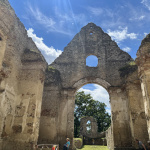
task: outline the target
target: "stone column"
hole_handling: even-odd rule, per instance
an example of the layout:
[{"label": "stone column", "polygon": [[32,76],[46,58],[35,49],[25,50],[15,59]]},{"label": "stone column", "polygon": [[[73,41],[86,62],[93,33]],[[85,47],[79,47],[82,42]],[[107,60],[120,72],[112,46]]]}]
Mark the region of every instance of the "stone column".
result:
[{"label": "stone column", "polygon": [[[8,150],[30,149],[28,150],[32,149],[32,144],[37,142],[38,137],[39,133],[39,125],[41,110],[42,97],[43,93],[44,73],[45,67],[45,63],[40,62],[29,62],[31,63],[26,63],[23,67],[19,72],[17,79],[16,85],[18,86],[18,92],[16,93],[14,105],[14,114],[11,119],[8,118],[12,117],[10,115],[6,116],[5,125],[5,131],[9,134],[7,139],[3,141],[3,149]],[[12,123],[10,124],[9,122],[12,118]],[[6,126],[10,125],[9,127],[9,128]]]},{"label": "stone column", "polygon": [[74,115],[75,99],[75,93],[74,89],[66,89],[62,91],[62,98],[60,104],[59,115],[59,119],[60,125],[59,132],[60,142],[59,140],[60,146],[61,149],[63,145],[64,144],[66,143],[66,138],[70,138],[70,142],[71,144],[69,149],[72,149],[73,145],[74,129]]},{"label": "stone column", "polygon": [[[28,64],[28,67],[30,68],[26,68],[27,66],[25,68],[24,67],[20,73],[19,85],[20,97],[20,102],[17,103],[16,110],[16,115],[14,119],[14,123],[13,128],[15,129],[21,122],[22,132],[22,140],[23,140],[28,143],[37,143],[38,138],[39,134],[39,127],[41,112],[42,98],[43,94],[44,74],[45,69],[43,63],[43,66],[40,66],[40,63],[38,67],[37,66],[38,62],[37,64]],[[18,124],[18,119],[22,117],[22,121]]]},{"label": "stone column", "polygon": [[0,30],[0,71],[1,71],[3,60],[4,55],[6,47],[6,36],[4,36],[1,32]]},{"label": "stone column", "polygon": [[108,89],[110,96],[111,107],[112,117],[112,131],[114,143],[114,149],[117,150],[118,150],[122,148],[128,148],[132,147],[131,133],[129,121],[128,99],[127,98],[126,92],[123,88],[119,87],[111,87]]},{"label": "stone column", "polygon": [[[2,33],[1,31],[0,34],[0,104],[1,102],[4,98],[5,97],[4,94],[4,88],[2,84],[3,84],[2,81],[4,77],[5,74],[3,70],[2,71],[3,66],[2,68],[3,63],[3,59],[6,47],[6,38]],[[1,107],[0,115],[0,150],[2,149],[2,140],[1,136],[2,134],[4,121],[4,117],[2,113],[2,109]],[[0,105],[1,106],[1,103]]]},{"label": "stone column", "polygon": [[74,133],[74,116],[75,102],[75,98],[74,91],[70,90],[68,90],[68,97],[67,108],[68,112],[67,117],[67,137],[71,138],[70,139],[70,144],[71,142],[70,149],[74,148],[73,147],[73,143]]},{"label": "stone column", "polygon": [[147,122],[147,123],[149,138],[150,141],[150,34],[148,34],[142,41],[138,51],[137,54],[136,64],[138,65],[138,73],[139,77],[141,80],[141,86],[143,98],[144,105],[146,118]]},{"label": "stone column", "polygon": [[140,76],[141,80],[141,86],[143,98],[144,105],[146,118],[147,122],[147,126],[149,137],[149,141],[150,139],[150,70],[146,70],[142,72]]},{"label": "stone column", "polygon": [[128,74],[128,78],[126,80],[126,85],[125,85],[128,97],[129,103],[130,122],[131,131],[132,135],[132,146],[135,147],[137,146],[137,142],[136,144],[135,139],[143,140],[141,141],[145,144],[147,144],[148,138],[147,125],[146,121],[145,114],[144,106],[142,93],[140,80],[139,80],[137,71],[136,71],[129,75]]}]

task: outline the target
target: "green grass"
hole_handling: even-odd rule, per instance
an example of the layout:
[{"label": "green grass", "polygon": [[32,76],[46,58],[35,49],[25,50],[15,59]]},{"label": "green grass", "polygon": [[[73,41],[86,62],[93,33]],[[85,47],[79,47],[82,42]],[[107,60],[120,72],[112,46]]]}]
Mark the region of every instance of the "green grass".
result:
[{"label": "green grass", "polygon": [[107,146],[103,146],[95,145],[84,145],[82,149],[76,149],[79,150],[108,150]]}]

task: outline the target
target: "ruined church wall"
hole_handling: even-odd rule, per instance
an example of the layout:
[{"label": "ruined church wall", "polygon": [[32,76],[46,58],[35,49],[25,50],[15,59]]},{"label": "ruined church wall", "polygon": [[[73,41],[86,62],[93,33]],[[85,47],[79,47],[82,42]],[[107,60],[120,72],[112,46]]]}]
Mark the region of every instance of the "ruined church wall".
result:
[{"label": "ruined church wall", "polygon": [[124,88],[125,87],[110,87],[109,90],[110,97],[111,111],[111,118],[112,116],[111,125],[113,133],[114,148],[119,149],[126,147],[126,148],[130,148],[132,147],[132,143],[131,132],[129,118],[129,114],[128,99],[126,91]]},{"label": "ruined church wall", "polygon": [[139,139],[140,140],[146,145],[147,145],[148,137],[147,125],[145,113],[143,98],[142,94],[141,85],[140,78],[139,80],[137,69],[136,71],[132,73],[129,75],[128,76],[126,80],[126,84],[125,84],[128,97],[129,102],[128,106],[129,105],[130,120],[130,124],[132,136],[132,145],[135,147],[137,147],[137,144],[135,143],[135,139]]},{"label": "ruined church wall", "polygon": [[107,147],[109,150],[113,150],[114,148],[113,134],[112,125],[107,129],[106,134]]},{"label": "ruined church wall", "polygon": [[[40,128],[40,133],[45,133],[40,135],[40,139],[44,138],[44,136],[49,138],[52,143],[58,133],[59,137],[58,141],[61,147],[65,142],[65,138],[68,137],[70,138],[72,143],[74,127],[74,120],[73,116],[74,112],[74,107],[75,93],[79,88],[88,83],[96,83],[103,86],[108,92],[111,96],[112,114],[112,128],[115,139],[114,140],[116,147],[132,147],[130,126],[129,122],[128,103],[127,93],[121,86],[123,82],[120,77],[119,69],[132,60],[132,59],[127,53],[120,50],[116,43],[105,33],[103,32],[101,28],[90,22],[89,24],[81,29],[81,30],[65,48],[64,51],[50,66],[59,72],[61,81],[59,82],[61,85],[59,90],[60,97],[56,97],[57,93],[48,91],[47,88],[55,88],[59,87],[55,84],[54,80],[51,85],[45,85],[44,88],[47,96],[43,97],[43,103],[42,110],[48,107],[49,104],[49,109],[51,109],[53,105],[56,105],[56,102],[59,103],[58,112],[58,117],[57,117],[59,126],[56,128],[50,128],[54,126],[56,121],[52,120],[52,124],[51,126],[45,125],[47,126],[41,125]],[[88,55],[93,55],[97,56],[98,60],[98,67],[90,67],[86,66],[86,59]],[[53,118],[52,113],[49,117],[41,116],[42,124],[44,124],[51,118]],[[49,136],[48,132],[52,132],[52,136]],[[45,127],[44,131],[41,130]],[[111,87],[111,90],[108,88]]]},{"label": "ruined church wall", "polygon": [[143,100],[145,112],[147,124],[147,128],[149,137],[150,140],[150,98],[149,100],[150,94],[150,34],[148,34],[142,41],[138,51],[137,54],[136,63],[138,66],[138,75],[141,81],[141,85]]},{"label": "ruined church wall", "polygon": [[[142,90],[144,105],[145,111],[147,123],[148,135],[149,133],[149,140],[150,138],[150,98],[149,100],[150,94],[150,70],[144,72],[144,76],[142,76],[141,80],[142,78],[142,81],[141,86]],[[150,60],[149,63],[150,65]]]},{"label": "ruined church wall", "polygon": [[[114,143],[114,146],[118,148],[125,147],[131,147],[134,145],[133,141],[135,137],[143,138],[146,143],[147,135],[143,107],[143,102],[147,123],[147,128],[150,139],[150,103],[149,99],[150,95],[150,72],[149,35],[142,43],[138,51],[137,56],[138,74],[141,81],[141,89],[140,90],[139,81],[129,82],[131,78],[135,78],[134,74],[127,79],[128,82],[123,86],[124,81],[120,78],[119,69],[132,60],[132,58],[126,53],[120,50],[116,43],[105,33],[103,32],[101,28],[91,23],[81,29],[81,32],[77,34],[64,50],[64,52],[54,62],[51,66],[52,68],[46,72],[46,80],[44,80],[44,74],[46,66],[47,65],[43,57],[31,39],[27,35],[25,28],[16,16],[14,11],[9,4],[7,0],[0,0],[0,149],[10,150],[31,149],[33,143],[37,142],[39,131],[39,121],[40,123],[40,131],[39,142],[50,143],[59,143],[61,147],[64,145],[66,136],[70,138],[72,143],[74,127],[74,120],[73,116],[74,112],[74,105],[75,93],[82,85],[89,83],[97,83],[105,87],[109,92],[111,101],[112,117],[112,131]],[[90,55],[95,55],[98,59],[98,67],[90,67],[86,66],[86,58]],[[44,93],[43,90],[43,83],[44,85]],[[43,102],[42,101],[42,96],[43,92]],[[141,90],[142,89],[142,97],[141,94]],[[40,120],[40,115],[42,116]]]},{"label": "ruined church wall", "polygon": [[[7,0],[0,0],[0,149],[11,150],[9,149],[15,150],[20,149],[25,149],[26,145],[30,150],[31,146],[28,142],[36,142],[38,135],[38,127],[40,115],[40,110],[42,98],[42,93],[44,76],[44,72],[46,64],[44,59],[41,55],[39,51],[31,39],[27,37],[27,32],[22,24],[16,16],[14,11],[9,4]],[[34,51],[29,53],[24,53],[25,49],[35,50]],[[31,60],[27,60],[27,56],[25,56],[29,54],[31,56]],[[33,53],[36,58],[32,57]]]},{"label": "ruined church wall", "polygon": [[[63,88],[66,88],[71,87],[80,80],[84,78],[86,78],[89,82],[93,79],[99,78],[106,81],[107,82],[111,85],[114,86],[118,86],[121,84],[120,75],[118,70],[128,62],[132,61],[132,59],[130,55],[129,55],[125,52],[121,50],[120,49],[115,42],[111,40],[111,37],[107,34],[103,32],[101,28],[92,23],[89,23],[89,24],[82,28],[80,32],[76,34],[72,41],[64,48],[64,52],[50,65],[59,71],[61,75]],[[86,66],[86,59],[89,55],[93,55],[97,57],[98,59],[98,63],[97,67],[90,67]]]},{"label": "ruined church wall", "polygon": [[60,108],[60,102],[62,98],[60,91],[61,87],[61,80],[59,72],[55,69],[50,67],[47,68],[44,86],[43,97],[41,115],[40,123],[39,136],[38,142],[39,144],[43,143],[46,144],[48,143],[59,144],[59,139],[61,136],[59,133],[59,129],[62,124],[60,124],[58,116],[58,113],[62,111],[59,111],[65,108]]}]

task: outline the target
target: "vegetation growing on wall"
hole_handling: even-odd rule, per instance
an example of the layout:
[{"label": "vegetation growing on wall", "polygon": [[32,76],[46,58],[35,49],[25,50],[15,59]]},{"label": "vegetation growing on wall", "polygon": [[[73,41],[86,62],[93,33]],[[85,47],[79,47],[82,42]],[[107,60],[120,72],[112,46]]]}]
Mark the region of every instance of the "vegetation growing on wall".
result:
[{"label": "vegetation growing on wall", "polygon": [[51,66],[48,66],[47,70],[48,68],[48,72],[49,71],[55,72],[56,69]]}]

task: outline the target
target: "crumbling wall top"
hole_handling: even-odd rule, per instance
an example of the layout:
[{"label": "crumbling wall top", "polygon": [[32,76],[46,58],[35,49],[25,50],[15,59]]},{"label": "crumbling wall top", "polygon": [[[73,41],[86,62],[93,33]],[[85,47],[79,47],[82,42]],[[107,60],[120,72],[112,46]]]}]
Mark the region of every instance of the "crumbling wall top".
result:
[{"label": "crumbling wall top", "polygon": [[[93,23],[88,24],[82,28],[80,32],[76,34],[72,41],[64,48],[64,52],[50,65],[59,71],[61,76],[62,82],[63,87],[66,88],[71,87],[76,83],[82,79],[88,79],[87,83],[89,83],[95,79],[100,78],[98,79],[103,80],[107,83],[112,86],[117,86],[121,85],[122,81],[120,78],[119,68],[120,68],[124,66],[128,63],[133,60],[129,54],[121,50],[116,43],[112,39],[111,41],[111,37],[100,28]],[[97,57],[98,61],[98,65],[95,67],[90,67],[86,65],[86,60],[89,55],[93,55]]]},{"label": "crumbling wall top", "polygon": [[150,34],[148,34],[142,41],[138,51],[137,52],[137,58],[141,56],[142,55],[146,55],[150,53]]}]

